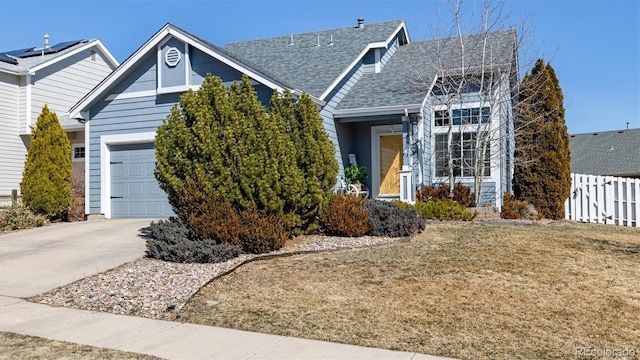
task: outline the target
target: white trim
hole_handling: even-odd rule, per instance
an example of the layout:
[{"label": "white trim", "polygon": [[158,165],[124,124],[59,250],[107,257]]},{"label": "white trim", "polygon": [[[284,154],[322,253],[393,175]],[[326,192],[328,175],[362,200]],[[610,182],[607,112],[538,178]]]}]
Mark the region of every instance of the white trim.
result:
[{"label": "white trim", "polygon": [[402,115],[407,109],[410,113],[414,113],[420,111],[422,105],[418,104],[411,104],[409,105],[398,105],[384,106],[365,108],[361,108],[338,110],[334,110],[333,114],[335,118],[360,117],[364,116],[383,115],[396,115],[394,114]]},{"label": "white trim", "polygon": [[162,43],[157,45],[156,49],[157,53],[156,66],[156,80],[157,82],[156,89],[158,89],[162,88],[162,54],[161,56],[162,50],[162,44],[164,44],[169,38],[168,36]]},{"label": "white trim", "polygon": [[381,61],[380,53],[380,49],[378,48],[376,48],[374,52],[375,58],[374,72],[376,73],[380,73],[381,69],[381,65],[380,61]]},{"label": "white trim", "polygon": [[398,34],[401,29],[404,29],[405,34],[407,38],[407,43],[409,43],[408,31],[406,29],[406,25],[404,19],[397,28],[385,42],[377,42],[368,44],[365,48],[354,60],[349,66],[345,68],[342,72],[319,97],[319,100],[325,101],[325,99],[343,79],[351,70],[366,54],[370,49],[381,48],[387,48],[392,39]]},{"label": "white trim", "polygon": [[185,50],[184,48],[185,68],[185,82],[186,86],[190,86],[191,82],[191,70],[192,70],[190,58],[189,53],[189,44],[185,42],[184,44]]},{"label": "white trim", "polygon": [[110,145],[116,145],[133,144],[154,142],[156,132],[146,132],[144,133],[121,134],[109,135],[104,135],[100,136],[100,175],[101,185],[100,190],[101,194],[100,211],[107,218],[111,218],[111,210],[110,165],[111,154]]},{"label": "white trim", "polygon": [[[371,157],[372,161],[371,165],[372,185],[370,192],[372,199],[376,199],[380,197],[380,158],[379,154],[380,150],[380,137],[386,135],[403,135],[403,124],[393,124],[394,125],[371,126]],[[381,198],[399,198],[400,194],[386,194]],[[404,155],[404,148],[402,152]],[[404,147],[404,141],[402,146]]]},{"label": "white trim", "polygon": [[[222,62],[236,69],[270,88],[283,92],[285,87],[277,82],[259,74],[254,70],[238,61],[228,57],[195,37],[177,28],[170,24],[167,24],[155,34],[122,64],[110,74],[97,86],[86,95],[68,111],[73,119],[83,110],[89,107],[116,84],[119,79],[123,76],[145,56],[161,42],[167,35],[171,35],[182,42],[187,43]],[[160,84],[160,78],[157,78],[158,84]]]},{"label": "white trim", "polygon": [[33,67],[29,69],[29,73],[33,73],[77,54],[90,48],[95,46],[102,52],[106,59],[110,64],[113,69],[117,67],[119,63],[102,43],[99,39],[89,41],[85,44],[69,52]]},{"label": "white trim", "polygon": [[[164,87],[158,87],[156,91],[157,94],[179,93],[188,91],[191,87],[187,85],[176,85],[178,86]],[[199,89],[199,85],[195,88]]]},{"label": "white trim", "polygon": [[90,174],[91,170],[90,165],[91,165],[90,160],[90,149],[91,145],[90,136],[90,123],[85,121],[85,214],[90,214],[90,197],[91,189]]},{"label": "white trim", "polygon": [[157,90],[148,90],[146,91],[142,91],[130,92],[126,93],[112,94],[106,97],[105,100],[106,101],[120,100],[145,97],[154,96],[157,94]]}]

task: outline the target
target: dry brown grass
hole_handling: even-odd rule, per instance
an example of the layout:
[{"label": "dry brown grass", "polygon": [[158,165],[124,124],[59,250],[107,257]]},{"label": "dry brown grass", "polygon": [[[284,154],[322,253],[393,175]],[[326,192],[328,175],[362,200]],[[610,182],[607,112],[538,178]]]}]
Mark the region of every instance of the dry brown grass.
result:
[{"label": "dry brown grass", "polygon": [[640,230],[619,227],[560,223],[544,226],[489,225],[434,225],[409,243],[380,248],[298,256],[251,263],[203,288],[181,312],[184,321],[298,337],[464,358],[530,359],[575,358],[575,347],[590,347],[600,349],[633,349],[637,359],[640,349]]},{"label": "dry brown grass", "polygon": [[5,332],[0,332],[0,360],[31,359],[63,359],[72,360],[105,359],[127,359],[144,360],[161,359],[153,356],[95,347],[46,339],[38,337],[28,336]]}]

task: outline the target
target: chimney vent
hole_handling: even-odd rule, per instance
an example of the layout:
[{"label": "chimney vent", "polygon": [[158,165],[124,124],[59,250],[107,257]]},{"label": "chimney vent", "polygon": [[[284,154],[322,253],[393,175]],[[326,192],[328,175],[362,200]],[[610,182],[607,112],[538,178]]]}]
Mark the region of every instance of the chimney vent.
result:
[{"label": "chimney vent", "polygon": [[357,28],[364,28],[364,18],[358,18],[357,21],[358,25]]},{"label": "chimney vent", "polygon": [[50,34],[46,33],[44,35],[44,48],[47,49],[50,47],[49,44],[49,35]]}]

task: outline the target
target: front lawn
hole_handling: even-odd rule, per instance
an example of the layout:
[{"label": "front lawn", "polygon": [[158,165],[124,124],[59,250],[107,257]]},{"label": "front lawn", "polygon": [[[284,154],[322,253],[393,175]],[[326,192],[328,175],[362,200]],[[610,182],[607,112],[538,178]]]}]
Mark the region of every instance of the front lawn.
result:
[{"label": "front lawn", "polygon": [[410,242],[379,248],[302,255],[250,263],[202,288],[179,314],[183,321],[283,335],[469,359],[482,358],[574,358],[578,347],[618,350],[630,349],[640,356],[640,230],[612,226],[553,223],[546,226],[527,225],[433,224]]}]

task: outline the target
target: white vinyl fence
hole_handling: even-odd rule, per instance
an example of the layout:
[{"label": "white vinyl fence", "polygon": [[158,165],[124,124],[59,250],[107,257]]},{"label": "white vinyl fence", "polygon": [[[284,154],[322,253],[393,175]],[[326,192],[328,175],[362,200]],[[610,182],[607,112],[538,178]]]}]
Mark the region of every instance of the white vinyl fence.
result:
[{"label": "white vinyl fence", "polygon": [[571,193],[565,204],[565,219],[585,222],[611,224],[634,227],[640,227],[640,222],[638,218],[640,211],[640,179],[589,175],[572,173]]}]

